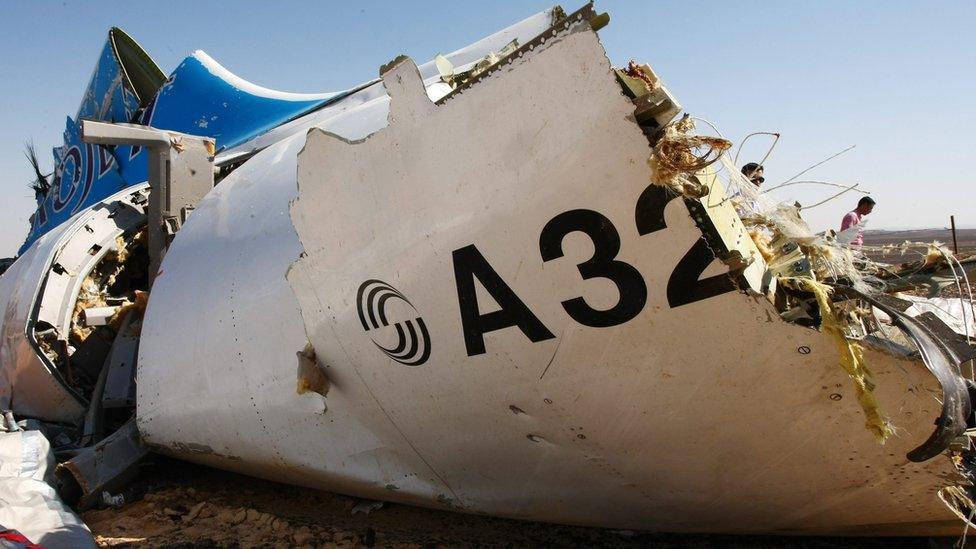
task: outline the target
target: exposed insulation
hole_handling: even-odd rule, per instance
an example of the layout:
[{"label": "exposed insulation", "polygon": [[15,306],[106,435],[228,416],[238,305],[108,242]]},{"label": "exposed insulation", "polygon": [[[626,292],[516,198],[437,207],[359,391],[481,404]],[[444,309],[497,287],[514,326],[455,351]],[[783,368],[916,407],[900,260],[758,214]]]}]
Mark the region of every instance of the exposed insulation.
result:
[{"label": "exposed insulation", "polygon": [[[66,333],[55,327],[36,333],[38,343],[44,353],[61,372],[72,386],[86,396],[94,388],[107,346],[119,331],[122,319],[135,310],[145,310],[148,295],[143,289],[147,286],[146,267],[146,233],[144,228],[127,240],[122,234],[116,237],[81,281],[70,314],[70,323]],[[89,323],[85,313],[101,308],[117,309],[113,315],[100,322]],[[141,317],[128,324],[128,335],[137,335],[141,327]],[[91,247],[90,254],[94,257],[102,248],[96,245]],[[82,353],[77,360],[75,354]]]},{"label": "exposed insulation", "polygon": [[73,341],[78,344],[86,340],[92,332],[94,328],[86,326],[81,322],[81,318],[85,309],[97,307],[103,307],[107,305],[105,298],[106,297],[96,279],[98,278],[98,274],[97,269],[91,272],[83,281],[72,314],[72,324],[70,335]]},{"label": "exposed insulation", "polygon": [[[900,247],[903,254],[913,248],[926,250],[914,270],[894,273],[886,265],[874,262],[864,255],[865,246],[853,247],[839,239],[833,231],[815,235],[800,214],[803,207],[800,203],[778,203],[745,176],[725,153],[731,144],[723,139],[694,135],[695,124],[687,114],[680,120],[667,125],[658,135],[649,159],[654,184],[666,186],[690,199],[705,200],[706,191],[696,182],[704,167],[719,164],[708,172],[713,176],[720,175],[727,180],[726,199],[719,198],[708,206],[715,207],[727,200],[732,204],[756,247],[774,276],[787,276],[778,279],[783,290],[775,298],[785,319],[811,326],[818,325],[836,340],[841,366],[852,380],[858,401],[865,415],[867,427],[882,444],[892,433],[892,426],[880,409],[873,392],[872,374],[865,363],[862,348],[853,338],[863,337],[871,331],[872,313],[854,306],[840,313],[829,298],[835,287],[849,287],[868,296],[884,293],[894,281],[905,287],[906,277],[930,270],[955,271],[953,255],[938,242],[921,246],[907,242]],[[618,77],[629,79],[629,84],[647,85],[634,65],[626,71],[618,71]],[[799,296],[789,289],[804,293]],[[806,278],[796,278],[798,273]]]},{"label": "exposed insulation", "polygon": [[330,386],[329,381],[324,372],[317,362],[315,351],[310,342],[303,350],[297,353],[298,359],[298,369],[297,386],[296,390],[299,395],[309,392],[315,392],[323,396],[327,394]]},{"label": "exposed insulation", "polygon": [[[845,283],[867,293],[875,293],[882,285],[870,271],[859,268],[855,256],[848,247],[839,243],[829,235],[815,235],[801,217],[799,204],[775,204],[739,171],[724,153],[732,144],[724,139],[693,135],[695,125],[687,114],[681,120],[667,125],[653,148],[649,163],[654,173],[654,183],[669,187],[689,198],[700,198],[705,194],[691,176],[715,162],[720,162],[729,179],[729,195],[756,246],[768,264],[773,264],[778,258],[779,251],[770,244],[784,238],[798,245],[809,262],[811,272],[820,280]],[[853,314],[848,318],[840,318],[830,298],[832,287],[813,278],[788,277],[779,279],[785,286],[814,294],[822,318],[821,328],[836,340],[841,366],[852,380],[857,399],[865,415],[865,426],[883,444],[892,433],[892,426],[881,410],[873,392],[872,374],[865,364],[862,347],[845,336],[845,322],[860,324],[860,320]],[[632,78],[641,78],[639,71],[626,74]]]},{"label": "exposed insulation", "polygon": [[753,228],[748,231],[748,233],[765,261],[769,263],[774,259],[775,255],[770,246],[772,240],[769,234]]},{"label": "exposed insulation", "polygon": [[968,530],[973,524],[972,520],[976,511],[976,505],[967,492],[966,488],[959,486],[946,486],[939,490],[938,495],[945,505],[962,520],[966,524],[962,540],[955,546],[960,547],[965,547],[965,536]]},{"label": "exposed insulation", "polygon": [[627,68],[622,70],[625,75],[638,80],[642,82],[646,87],[645,91],[649,92],[660,86],[659,79],[649,66],[638,64],[635,60],[631,60],[628,64]]},{"label": "exposed insulation", "polygon": [[[140,317],[144,314],[148,302],[149,292],[137,290],[134,293],[135,300],[124,303],[108,322],[108,326],[117,331],[120,327],[126,316],[133,311],[137,311]],[[137,322],[132,325],[133,333],[129,335],[138,335],[141,328],[141,322]]]},{"label": "exposed insulation", "polygon": [[731,142],[721,138],[693,135],[694,123],[690,116],[686,115],[680,120],[670,123],[663,128],[663,133],[654,145],[648,162],[653,172],[653,183],[671,188],[684,195],[694,197],[704,196],[706,189],[701,185],[691,180],[689,175],[704,169],[721,158],[722,154],[731,147]]},{"label": "exposed insulation", "polygon": [[872,374],[864,362],[863,349],[857,342],[848,340],[844,335],[844,327],[836,313],[830,297],[833,291],[831,287],[809,278],[792,277],[779,279],[781,283],[791,286],[798,290],[810,292],[814,294],[818,303],[822,320],[821,328],[836,340],[841,365],[853,382],[855,393],[866,418],[865,426],[883,444],[893,432],[892,426],[882,411],[873,393],[874,386]]},{"label": "exposed insulation", "polygon": [[948,266],[948,259],[952,253],[941,242],[935,241],[928,245],[926,254],[921,268],[924,269],[929,267],[941,265]]}]

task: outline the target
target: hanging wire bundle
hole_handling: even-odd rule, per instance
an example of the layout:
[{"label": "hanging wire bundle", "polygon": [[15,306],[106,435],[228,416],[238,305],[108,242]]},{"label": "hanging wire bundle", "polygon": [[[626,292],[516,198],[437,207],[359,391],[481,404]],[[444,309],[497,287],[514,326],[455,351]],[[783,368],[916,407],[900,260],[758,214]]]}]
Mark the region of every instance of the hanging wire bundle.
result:
[{"label": "hanging wire bundle", "polygon": [[[687,197],[701,199],[707,207],[714,207],[730,200],[767,265],[776,262],[778,252],[770,244],[785,239],[796,244],[810,263],[810,276],[779,279],[784,287],[814,295],[820,312],[822,330],[836,338],[842,368],[851,379],[866,419],[867,428],[883,443],[892,433],[892,427],[874,397],[870,373],[858,342],[846,337],[841,315],[832,299],[833,286],[847,286],[869,296],[887,292],[894,272],[889,266],[872,261],[863,253],[870,251],[917,253],[920,259],[918,270],[949,267],[955,278],[962,299],[961,278],[969,286],[962,264],[940,243],[905,243],[900,246],[877,247],[863,246],[855,253],[846,240],[850,235],[836,234],[832,231],[815,234],[801,216],[801,211],[826,203],[848,192],[864,192],[856,185],[841,185],[828,182],[799,180],[800,176],[854,148],[849,147],[799,172],[779,185],[762,190],[737,169],[734,159],[727,154],[732,145],[715,126],[704,120],[720,137],[696,136],[694,118],[686,116],[666,126],[653,148],[649,163],[653,170],[653,183],[671,188]],[[797,203],[777,202],[768,192],[801,183],[842,189],[824,200],[805,207]],[[708,189],[695,177],[711,166],[712,175],[724,180],[726,198],[710,195]],[[767,159],[781,136],[777,133],[757,132],[749,136],[768,135],[774,138],[763,160]],[[971,337],[967,323],[966,336]]]},{"label": "hanging wire bundle", "polygon": [[731,148],[731,142],[725,139],[716,137],[700,136],[693,133],[695,126],[693,119],[686,115],[679,120],[666,125],[649,159],[654,175],[654,183],[672,188],[682,194],[698,197],[704,196],[702,186],[694,182],[688,176],[706,168],[725,156],[724,152]]}]

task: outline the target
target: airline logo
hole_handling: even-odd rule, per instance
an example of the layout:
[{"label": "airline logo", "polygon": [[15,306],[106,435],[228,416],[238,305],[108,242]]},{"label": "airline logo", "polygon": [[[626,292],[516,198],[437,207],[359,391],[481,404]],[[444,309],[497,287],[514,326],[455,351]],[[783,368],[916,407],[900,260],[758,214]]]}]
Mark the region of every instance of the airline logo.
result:
[{"label": "airline logo", "polygon": [[[377,279],[370,279],[361,284],[357,293],[358,312],[364,331],[371,334],[373,344],[391,359],[406,366],[418,366],[423,364],[429,359],[431,351],[430,335],[423,319],[409,300],[400,292],[387,283]],[[387,317],[388,307],[391,301],[403,301],[415,314],[414,318],[391,323],[397,334],[397,343],[392,347],[387,347],[377,342],[377,339],[385,339],[382,334],[390,332],[385,329],[391,325]]]}]

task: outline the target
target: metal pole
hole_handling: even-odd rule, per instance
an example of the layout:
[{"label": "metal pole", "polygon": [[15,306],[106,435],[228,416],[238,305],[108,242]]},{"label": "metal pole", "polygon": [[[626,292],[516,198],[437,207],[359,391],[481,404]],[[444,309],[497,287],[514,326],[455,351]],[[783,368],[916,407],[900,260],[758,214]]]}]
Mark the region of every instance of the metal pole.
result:
[{"label": "metal pole", "polygon": [[953,242],[953,250],[954,254],[958,255],[958,248],[956,234],[956,230],[954,218],[954,215],[950,215],[951,230]]}]

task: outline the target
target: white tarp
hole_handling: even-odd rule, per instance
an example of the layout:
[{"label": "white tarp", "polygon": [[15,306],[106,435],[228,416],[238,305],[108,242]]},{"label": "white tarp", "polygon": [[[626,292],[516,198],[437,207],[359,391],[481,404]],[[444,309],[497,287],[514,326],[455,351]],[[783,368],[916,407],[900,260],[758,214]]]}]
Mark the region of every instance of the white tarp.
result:
[{"label": "white tarp", "polygon": [[96,547],[90,531],[80,518],[61,501],[49,481],[53,479],[55,461],[48,441],[39,430],[0,432],[0,527],[18,531],[34,543],[49,549]]}]

